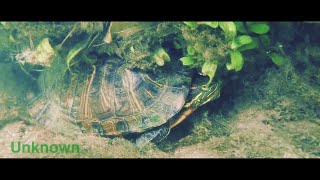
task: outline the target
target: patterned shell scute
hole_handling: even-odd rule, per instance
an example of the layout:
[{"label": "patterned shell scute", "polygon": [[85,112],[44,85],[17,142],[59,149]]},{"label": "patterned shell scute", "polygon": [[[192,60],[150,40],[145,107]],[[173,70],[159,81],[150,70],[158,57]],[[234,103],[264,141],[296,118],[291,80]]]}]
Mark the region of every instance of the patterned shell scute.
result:
[{"label": "patterned shell scute", "polygon": [[111,65],[109,64],[98,68],[90,90],[89,102],[93,118],[89,118],[81,120],[83,126],[90,126],[106,135],[116,135],[134,132],[142,132],[153,127],[159,126],[165,123],[177,113],[179,112],[185,103],[185,100],[188,94],[190,82],[182,83],[175,83],[170,75],[166,74],[158,75],[145,74],[140,72],[126,69],[121,69],[119,65],[115,64]]}]

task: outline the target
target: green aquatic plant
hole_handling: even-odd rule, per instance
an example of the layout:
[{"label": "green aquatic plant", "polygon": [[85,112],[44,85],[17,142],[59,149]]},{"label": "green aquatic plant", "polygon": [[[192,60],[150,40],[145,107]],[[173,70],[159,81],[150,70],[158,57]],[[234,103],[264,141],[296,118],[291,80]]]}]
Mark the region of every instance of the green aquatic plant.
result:
[{"label": "green aquatic plant", "polygon": [[234,37],[231,42],[231,46],[229,47],[233,50],[230,50],[230,55],[231,63],[227,63],[226,66],[228,70],[232,70],[239,71],[242,69],[244,62],[244,58],[241,52],[258,48],[261,41],[265,44],[266,44],[268,36],[265,34],[269,32],[270,28],[268,24],[263,22],[234,22],[235,27],[238,33],[238,36]]},{"label": "green aquatic plant", "polygon": [[184,22],[184,24],[191,28],[193,30],[195,30],[198,26],[197,22]]},{"label": "green aquatic plant", "polygon": [[[235,23],[240,33],[245,34],[247,34],[239,37],[238,38],[242,37],[242,39],[238,39],[234,42],[232,47],[234,47],[240,51],[244,51],[261,47],[263,50],[270,58],[274,64],[278,66],[282,66],[286,61],[282,54],[275,52],[270,53],[270,49],[273,49],[275,45],[273,45],[272,46],[270,37],[268,34],[269,30],[270,32],[270,27],[268,23],[266,22],[237,22]],[[238,44],[243,44],[239,47]],[[245,36],[246,38],[243,37]]]},{"label": "green aquatic plant", "polygon": [[71,49],[70,49],[66,58],[66,63],[69,70],[70,70],[71,62],[80,52],[86,48],[89,42],[89,40],[84,40],[78,43]]},{"label": "green aquatic plant", "polygon": [[[209,82],[203,86],[208,86],[212,82],[214,78],[219,65],[224,62],[225,56],[227,54],[233,54],[229,52],[228,53],[228,49],[235,49],[252,42],[252,38],[248,36],[241,36],[236,38],[237,34],[237,30],[236,26],[234,22],[196,22],[188,23],[184,22],[190,29],[194,30],[200,25],[209,27],[216,30],[219,27],[223,32],[225,36],[225,39],[231,48],[230,47],[217,50],[215,50],[215,46],[213,46],[206,41],[208,37],[213,36],[210,32],[210,30],[202,33],[204,34],[203,36],[201,32],[196,36],[204,37],[202,42],[199,38],[194,38],[190,37],[190,41],[186,34],[184,36],[189,42],[186,48],[186,56],[179,59],[182,61],[183,65],[201,69],[201,74],[209,77]],[[228,65],[228,70],[236,69],[237,71],[242,68],[243,60],[241,55],[237,56],[232,55],[232,63]],[[218,39],[213,38],[213,44],[219,43]],[[241,53],[234,50],[238,55]],[[241,60],[242,62],[236,62]]]},{"label": "green aquatic plant", "polygon": [[157,48],[155,51],[155,52],[152,57],[154,61],[155,61],[158,66],[164,66],[165,62],[169,62],[171,61],[170,57],[166,51],[162,48]]},{"label": "green aquatic plant", "polygon": [[243,36],[239,36],[234,39],[233,40],[231,44],[231,49],[237,49],[247,44],[253,43],[252,42],[253,40],[251,36],[247,35],[241,35]]},{"label": "green aquatic plant", "polygon": [[45,66],[50,66],[55,54],[55,52],[49,41],[49,38],[44,38],[39,44],[36,49],[36,59],[39,65],[40,64],[41,64]]},{"label": "green aquatic plant", "polygon": [[261,34],[259,35],[265,34],[269,32],[270,28],[267,24],[268,23],[248,23],[248,27],[249,31],[254,32],[252,33]]},{"label": "green aquatic plant", "polygon": [[219,22],[219,26],[223,31],[227,39],[233,40],[237,35],[237,30],[236,25],[235,23],[230,21],[231,22]]},{"label": "green aquatic plant", "polygon": [[219,26],[219,22],[215,21],[211,22],[198,22],[197,24],[201,25],[202,24],[209,26],[212,28],[217,28]]},{"label": "green aquatic plant", "polygon": [[278,54],[271,52],[273,53],[268,53],[268,54],[272,60],[276,65],[281,66],[285,64],[286,60],[286,58]]},{"label": "green aquatic plant", "polygon": [[189,57],[184,57],[180,58],[180,61],[182,61],[183,65],[188,66],[193,65],[194,64],[196,60],[192,57],[188,56]]},{"label": "green aquatic plant", "polygon": [[[276,66],[282,66],[286,60],[282,55],[275,51],[270,51],[275,47],[271,43],[269,35],[270,29],[269,23],[265,22],[244,22],[234,21],[218,22],[214,21],[212,22],[183,22],[187,27],[191,29],[194,37],[185,35],[183,36],[187,41],[185,56],[179,59],[183,65],[201,69],[208,69],[207,67],[208,63],[215,64],[210,71],[215,72],[224,64],[227,71],[240,71],[244,67],[245,61],[244,51],[252,50],[260,48],[263,53],[263,50]],[[222,51],[224,52],[213,50],[218,46],[211,46],[206,42],[199,39],[201,38],[196,38],[197,34],[204,34],[205,37],[213,36],[219,32],[224,34],[224,41],[227,46]],[[209,84],[215,76],[215,73],[205,73],[202,72],[201,74],[209,77]],[[217,53],[223,54],[228,56],[230,60],[226,61],[227,57],[214,58]],[[200,26],[207,26],[210,33],[205,32],[202,28],[197,28]]]},{"label": "green aquatic plant", "polygon": [[[111,56],[118,56],[125,60],[128,68],[138,68],[144,70],[150,70],[154,71],[158,66],[172,65],[175,58],[180,60],[182,65],[195,69],[202,75],[208,77],[208,84],[215,80],[215,76],[219,75],[225,71],[240,71],[245,66],[247,54],[243,51],[264,48],[266,52],[271,52],[267,55],[276,65],[280,66],[286,62],[285,58],[278,58],[285,56],[276,51],[273,51],[269,35],[270,29],[269,23],[265,22],[211,21],[193,21],[180,23],[166,22],[146,24],[145,26],[138,26],[138,21],[132,29],[121,26],[117,27],[116,23],[113,24],[111,31],[113,42],[106,44],[103,40],[110,29],[108,29],[105,22],[68,22],[64,23],[54,22],[0,22],[0,50],[6,50],[6,54],[14,54],[10,57],[20,63],[27,73],[31,74],[35,70],[39,72],[44,69],[51,66],[50,65],[57,55],[59,58],[64,60],[67,71],[80,72],[82,68],[87,68],[99,63],[100,57]],[[134,31],[129,35],[124,34],[127,30]],[[172,52],[174,48],[178,53]],[[175,56],[179,54],[180,58]],[[24,64],[20,62],[29,62]],[[26,66],[32,66],[28,69]],[[138,31],[136,27],[140,27]]]},{"label": "green aquatic plant", "polygon": [[230,50],[231,63],[227,63],[226,66],[228,70],[232,70],[239,71],[242,69],[244,62],[244,60],[242,54],[241,55],[240,51],[236,50],[232,50],[231,52]]},{"label": "green aquatic plant", "polygon": [[209,79],[208,83],[203,86],[204,89],[207,89],[210,85],[215,75],[217,68],[217,62],[211,61],[207,61],[203,64],[202,69],[202,74],[209,77]]}]

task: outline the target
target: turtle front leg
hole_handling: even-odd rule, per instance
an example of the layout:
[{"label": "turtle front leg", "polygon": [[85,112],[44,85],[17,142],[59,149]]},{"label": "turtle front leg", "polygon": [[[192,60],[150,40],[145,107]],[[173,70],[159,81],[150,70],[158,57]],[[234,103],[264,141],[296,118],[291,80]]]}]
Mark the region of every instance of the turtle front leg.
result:
[{"label": "turtle front leg", "polygon": [[173,128],[179,124],[183,121],[197,109],[198,108],[188,108],[184,110],[178,117],[179,118],[177,118],[170,123],[170,129]]},{"label": "turtle front leg", "polygon": [[170,129],[176,126],[186,119],[189,115],[193,113],[197,108],[187,108],[173,121],[171,123],[167,123],[157,128],[146,132],[136,139],[136,144],[138,147],[142,147],[144,146],[151,141],[154,142],[158,142],[164,139],[170,133]]},{"label": "turtle front leg", "polygon": [[136,139],[136,144],[138,147],[142,147],[144,146],[151,141],[154,142],[158,142],[164,139],[170,132],[170,128],[169,123],[167,123],[155,129],[149,130],[151,131],[144,132],[141,136]]}]

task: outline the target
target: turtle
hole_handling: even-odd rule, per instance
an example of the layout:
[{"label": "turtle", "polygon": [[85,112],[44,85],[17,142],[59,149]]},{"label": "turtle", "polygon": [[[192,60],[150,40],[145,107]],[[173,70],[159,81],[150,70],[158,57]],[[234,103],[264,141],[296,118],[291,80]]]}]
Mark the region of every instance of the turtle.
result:
[{"label": "turtle", "polygon": [[119,58],[111,58],[106,62],[117,62],[115,63],[105,63],[99,66],[93,66],[93,69],[87,81],[82,81],[77,83],[83,85],[83,88],[76,87],[77,91],[70,96],[59,96],[53,93],[49,96],[42,97],[32,103],[29,108],[29,113],[34,120],[48,126],[53,125],[61,129],[70,127],[65,124],[66,120],[71,121],[75,130],[78,128],[83,132],[94,132],[101,136],[114,137],[132,134],[140,134],[135,140],[136,144],[141,147],[150,141],[157,142],[162,140],[169,134],[170,130],[178,125],[199,107],[219,97],[221,86],[221,81],[214,83],[208,88],[204,90],[201,87],[194,89],[195,84],[192,80],[190,73],[183,70],[179,71],[173,69],[169,69],[160,73],[144,72],[137,70],[126,68],[118,62],[124,62]]}]

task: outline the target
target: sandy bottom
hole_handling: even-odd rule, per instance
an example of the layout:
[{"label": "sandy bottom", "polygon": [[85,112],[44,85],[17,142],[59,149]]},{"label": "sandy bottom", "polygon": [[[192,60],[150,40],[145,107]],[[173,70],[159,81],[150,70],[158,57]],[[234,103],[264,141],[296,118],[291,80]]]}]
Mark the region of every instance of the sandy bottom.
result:
[{"label": "sandy bottom", "polygon": [[[304,158],[317,157],[309,153],[305,152],[300,148],[295,146],[290,139],[290,133],[285,133],[280,130],[273,130],[272,126],[263,122],[268,119],[269,112],[264,112],[250,106],[235,109],[238,113],[234,115],[235,121],[231,124],[230,136],[212,137],[206,141],[190,145],[178,146],[173,152],[164,152],[159,149],[155,145],[151,144],[141,149],[125,139],[119,138],[111,140],[106,138],[98,137],[91,135],[84,135],[75,137],[67,136],[46,129],[38,125],[27,125],[22,121],[11,123],[0,130],[0,157],[7,158],[19,158],[23,157],[42,158],[57,158],[61,157],[74,158]],[[32,144],[32,142],[39,144],[78,144],[80,147],[80,153],[75,152],[73,153],[21,153],[13,153],[11,147],[11,142],[25,144]],[[293,129],[299,126],[301,131],[306,131],[306,129],[313,129],[320,132],[320,126],[315,126],[312,122],[307,123],[295,122],[293,123],[286,123],[282,124],[282,129],[285,125],[286,129]],[[192,138],[192,134],[191,137],[184,138]]]}]

